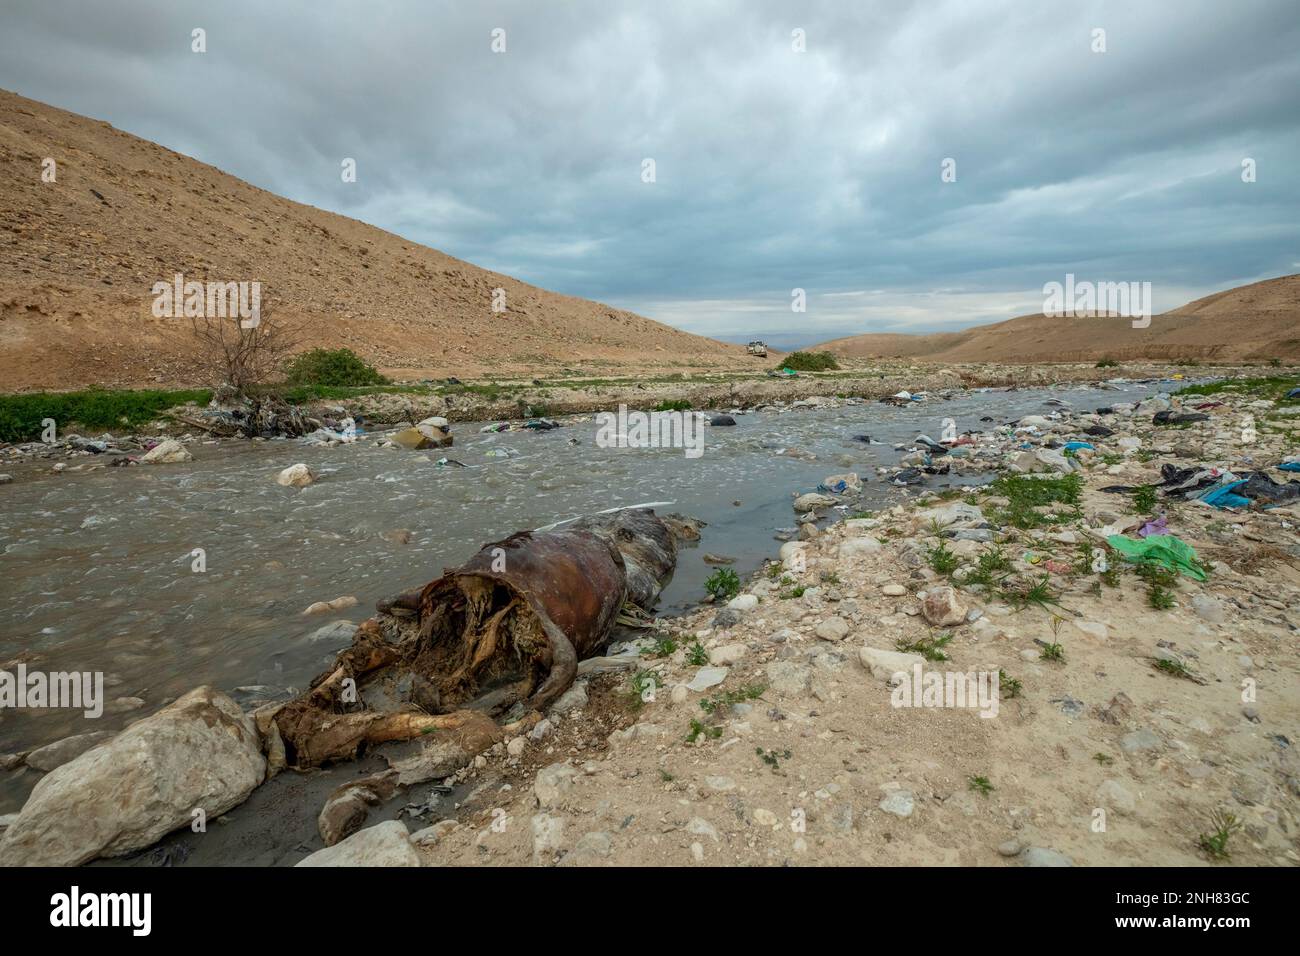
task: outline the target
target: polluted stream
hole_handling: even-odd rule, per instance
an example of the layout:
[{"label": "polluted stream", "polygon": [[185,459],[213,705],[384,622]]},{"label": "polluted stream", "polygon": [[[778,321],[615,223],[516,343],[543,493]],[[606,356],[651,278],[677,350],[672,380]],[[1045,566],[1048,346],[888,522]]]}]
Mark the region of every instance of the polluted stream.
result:
[{"label": "polluted stream", "polygon": [[[938,438],[951,417],[958,433],[987,430],[1029,414],[1048,414],[1058,407],[1085,411],[1158,393],[1160,383],[1128,383],[1115,386],[971,391],[897,407],[877,402],[737,414],[735,427],[706,427],[703,455],[692,459],[681,449],[598,448],[594,419],[546,431],[479,432],[480,423],[457,423],[454,447],[419,452],[379,447],[373,434],[354,444],[325,446],[289,441],[192,443],[192,463],[64,472],[0,489],[0,573],[6,597],[0,609],[0,667],[24,659],[31,670],[104,673],[105,714],[95,720],[69,709],[0,710],[0,754],[30,750],[73,734],[117,730],[203,683],[228,692],[245,708],[294,695],[328,667],[349,638],[329,631],[333,621],[359,622],[371,615],[376,601],[431,581],[491,541],[588,513],[648,502],[668,502],[658,513],[679,512],[706,522],[700,543],[684,550],[656,609],[662,617],[698,604],[712,568],[702,556],[723,555],[743,580],[776,552],[779,533],[795,528],[791,493],[813,491],[827,475],[855,470],[864,481],[862,495],[846,500],[845,511],[878,510],[909,498],[909,491],[877,478],[876,467],[894,466],[919,433]],[[292,863],[318,846],[314,818],[333,786],[381,763],[374,757],[315,774],[283,773],[229,816],[262,818],[261,830],[235,827],[224,840],[205,833],[200,850],[183,845],[187,830],[124,862],[151,865],[180,862]],[[41,774],[25,768],[0,774],[0,815],[18,811]],[[297,461],[308,464],[318,480],[301,489],[278,486],[276,473]],[[309,604],[354,595],[356,607],[304,616]],[[980,477],[930,476],[921,487],[936,490]],[[293,824],[283,818],[286,807],[300,808]]]}]

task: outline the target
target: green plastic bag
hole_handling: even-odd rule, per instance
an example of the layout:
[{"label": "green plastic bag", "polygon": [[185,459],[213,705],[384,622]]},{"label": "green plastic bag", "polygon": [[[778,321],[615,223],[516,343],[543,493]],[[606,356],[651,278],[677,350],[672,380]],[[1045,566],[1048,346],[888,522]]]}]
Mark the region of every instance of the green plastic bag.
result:
[{"label": "green plastic bag", "polygon": [[1126,560],[1137,563],[1158,564],[1171,571],[1180,572],[1198,581],[1205,581],[1208,575],[1199,563],[1194,549],[1175,535],[1152,535],[1142,539],[1136,539],[1117,534],[1107,537],[1107,543],[1124,556]]}]

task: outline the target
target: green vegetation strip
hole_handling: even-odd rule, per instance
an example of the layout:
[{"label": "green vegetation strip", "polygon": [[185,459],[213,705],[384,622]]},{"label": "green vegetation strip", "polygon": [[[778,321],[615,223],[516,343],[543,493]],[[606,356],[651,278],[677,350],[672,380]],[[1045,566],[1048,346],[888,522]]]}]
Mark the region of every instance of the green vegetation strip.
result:
[{"label": "green vegetation strip", "polygon": [[0,396],[0,441],[15,442],[40,440],[44,428],[43,419],[54,419],[59,436],[78,429],[99,431],[138,427],[158,418],[169,408],[191,402],[206,405],[213,394],[208,390],[162,390],[116,391],[94,389],[83,391]]}]

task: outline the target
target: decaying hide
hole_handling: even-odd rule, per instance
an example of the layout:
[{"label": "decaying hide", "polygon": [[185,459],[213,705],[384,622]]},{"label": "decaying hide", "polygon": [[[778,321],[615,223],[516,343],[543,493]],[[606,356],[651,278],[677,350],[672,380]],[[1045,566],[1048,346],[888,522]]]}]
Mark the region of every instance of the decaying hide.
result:
[{"label": "decaying hide", "polygon": [[678,540],[698,540],[698,523],[677,516],[659,517],[647,508],[586,517],[560,530],[519,533],[487,545],[464,564],[419,589],[380,603],[377,615],[360,624],[352,644],[339,654],[332,670],[316,678],[310,690],[281,707],[273,717],[284,743],[288,766],[303,769],[355,757],[367,748],[384,742],[427,738],[428,744],[417,757],[394,764],[403,784],[450,774],[501,739],[529,728],[540,719],[540,712],[572,685],[579,660],[600,653],[626,603],[648,613],[675,568]]}]

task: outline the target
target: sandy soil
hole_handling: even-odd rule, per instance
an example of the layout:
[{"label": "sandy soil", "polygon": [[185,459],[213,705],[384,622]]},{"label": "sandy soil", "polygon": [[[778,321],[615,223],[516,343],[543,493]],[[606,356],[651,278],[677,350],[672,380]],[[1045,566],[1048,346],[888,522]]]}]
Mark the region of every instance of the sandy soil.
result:
[{"label": "sandy soil", "polygon": [[[1233,813],[1243,826],[1230,840],[1231,862],[1241,865],[1296,865],[1300,764],[1293,750],[1300,705],[1295,606],[1300,593],[1295,505],[1255,514],[1226,513],[1198,504],[1168,504],[1168,524],[1213,567],[1207,583],[1181,578],[1173,610],[1155,610],[1137,576],[1123,573],[1116,588],[1071,568],[1087,528],[1135,518],[1130,496],[1100,493],[1099,486],[1157,481],[1159,460],[1130,455],[1119,464],[1092,463],[1081,518],[1028,532],[1005,528],[997,535],[1027,581],[1049,568],[1058,606],[1018,609],[984,590],[959,588],[956,597],[977,619],[945,628],[928,623],[918,595],[945,584],[924,556],[952,503],[935,500],[835,526],[807,543],[807,572],[783,571],[789,585],[758,578],[747,586],[759,603],[730,627],[714,626],[714,607],[667,625],[679,648],[666,658],[645,654],[633,667],[657,675],[654,700],[640,701],[625,673],[591,680],[585,709],[552,718],[549,734],[495,750],[462,776],[477,787],[454,821],[426,833],[420,850],[427,865],[645,865],[1026,864],[1058,852],[1077,865],[1200,865],[1211,862],[1197,844],[1219,809]],[[925,669],[1006,672],[1023,684],[1018,697],[1001,700],[997,718],[980,718],[978,710],[892,707],[889,676],[864,667],[862,652],[946,634],[948,660]],[[1231,403],[1210,422],[1172,433],[1140,425],[1124,430],[1174,460],[1190,446],[1269,461],[1291,438],[1245,449],[1233,440]],[[701,669],[685,661],[686,645],[697,638],[727,674],[721,685],[698,693],[684,688]],[[762,687],[761,697],[721,705],[710,718],[699,702]],[[1196,679],[1183,679],[1153,666],[1158,655],[1175,655]],[[967,563],[987,545],[958,540],[949,544]],[[1065,662],[1044,661],[1039,641],[1062,644]],[[847,625],[838,639],[826,639],[823,624],[835,618]],[[780,598],[796,580],[809,588],[800,598]],[[694,719],[711,730],[687,743]],[[1243,703],[1243,687],[1254,683],[1258,700]],[[973,493],[970,504],[989,509],[988,498]],[[984,778],[992,788],[983,794],[971,779]]]}]

